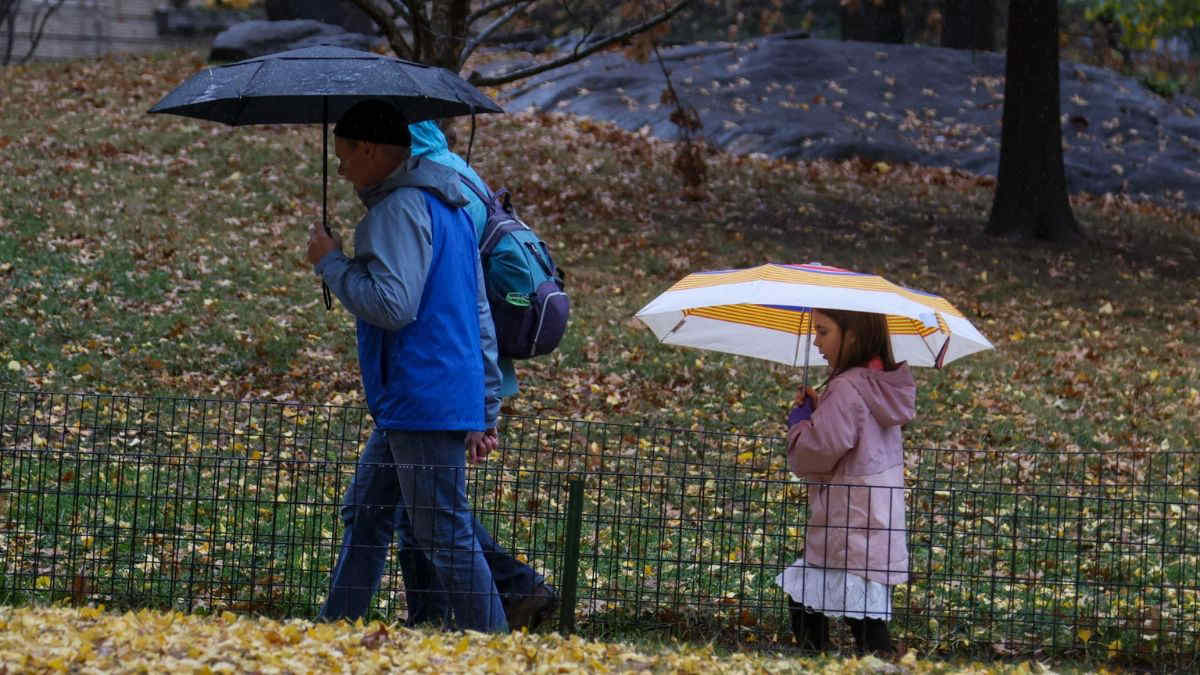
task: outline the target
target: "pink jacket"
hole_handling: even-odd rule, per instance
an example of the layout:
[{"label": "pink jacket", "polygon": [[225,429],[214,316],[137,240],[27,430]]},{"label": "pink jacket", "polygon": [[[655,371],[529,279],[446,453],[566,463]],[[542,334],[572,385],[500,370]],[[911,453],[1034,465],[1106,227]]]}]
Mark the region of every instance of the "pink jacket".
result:
[{"label": "pink jacket", "polygon": [[908,579],[908,557],[906,539],[903,450],[900,426],[914,419],[916,387],[906,365],[890,371],[853,368],[832,379],[821,397],[812,419],[793,424],[788,431],[788,462],[793,473],[816,483],[808,485],[809,515],[803,559],[809,564],[836,570],[841,570],[887,585],[902,583]]}]

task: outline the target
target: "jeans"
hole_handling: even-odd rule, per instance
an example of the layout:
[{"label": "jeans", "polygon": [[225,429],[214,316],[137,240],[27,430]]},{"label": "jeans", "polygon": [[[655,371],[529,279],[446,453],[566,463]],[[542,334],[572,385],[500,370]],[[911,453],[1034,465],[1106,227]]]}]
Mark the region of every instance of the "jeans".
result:
[{"label": "jeans", "polygon": [[[447,625],[449,621],[449,608],[444,590],[429,559],[419,551],[402,547],[397,553],[398,561],[405,584],[409,626],[428,623]],[[527,565],[520,562],[495,542],[482,524],[473,519],[476,536],[505,608],[511,602],[517,602],[544,582],[544,577]]]},{"label": "jeans", "polygon": [[[506,592],[528,592],[541,580],[532,569],[516,561],[496,544],[471,512],[466,495],[463,432],[414,432],[384,431],[374,430],[357,464],[355,475],[345,495],[341,512],[345,528],[339,559],[333,570],[330,594],[320,614],[323,619],[356,618],[365,615],[382,576],[393,532],[399,537],[399,562],[405,582],[410,624],[434,621],[451,628],[497,632],[508,629],[496,584],[506,584]],[[496,567],[495,577],[488,565]]]}]

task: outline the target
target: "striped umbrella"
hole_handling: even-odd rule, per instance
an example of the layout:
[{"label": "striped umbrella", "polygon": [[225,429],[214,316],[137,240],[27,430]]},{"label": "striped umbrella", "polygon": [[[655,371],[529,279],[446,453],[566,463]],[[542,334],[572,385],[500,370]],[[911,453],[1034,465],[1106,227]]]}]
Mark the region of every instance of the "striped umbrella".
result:
[{"label": "striped umbrella", "polygon": [[886,314],[895,358],[915,366],[938,366],[993,346],[954,306],[942,297],[893,284],[881,277],[814,263],[804,264],[767,264],[751,268],[693,273],[685,277],[640,310],[635,316],[648,326],[662,342],[760,358],[795,366],[826,363],[811,341],[811,309],[840,309]]}]

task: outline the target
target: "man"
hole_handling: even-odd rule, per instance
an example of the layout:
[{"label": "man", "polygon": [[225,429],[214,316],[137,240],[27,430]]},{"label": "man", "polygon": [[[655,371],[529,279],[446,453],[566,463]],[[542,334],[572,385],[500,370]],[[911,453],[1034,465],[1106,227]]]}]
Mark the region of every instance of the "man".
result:
[{"label": "man", "polygon": [[442,165],[409,156],[410,136],[403,117],[387,102],[369,101],[354,105],[333,129],[340,176],[351,182],[369,211],[356,227],[353,260],[342,254],[340,242],[316,225],[311,230],[306,257],[346,309],[357,318],[358,353],[368,407],[376,425],[358,463],[341,511],[346,530],[322,618],[355,618],[365,614],[382,575],[393,531],[399,535],[402,550],[422,553],[436,577],[452,616],[446,617],[447,628],[499,632],[507,630],[503,607],[482,550],[466,495],[465,462],[480,460],[496,447],[495,424],[499,412],[497,350],[472,226],[462,208],[467,203],[458,187],[456,174]]},{"label": "man", "polygon": [[[520,562],[495,543],[482,525],[476,522],[476,532],[502,601],[510,628],[536,630],[540,624],[553,615],[560,601],[557,591],[539,574],[529,566]],[[437,580],[424,557],[400,550],[399,557],[407,591],[410,623],[438,622],[445,613],[445,604],[439,601]],[[489,193],[485,182],[460,156],[450,150],[445,136],[436,122],[429,120],[410,125],[411,154],[448,167],[458,173],[458,180],[471,180],[481,192]],[[487,214],[485,205],[469,188],[461,187],[468,203],[464,208],[475,228],[477,239],[482,236]],[[499,396],[508,398],[519,390],[511,358],[499,358],[502,377]]]}]

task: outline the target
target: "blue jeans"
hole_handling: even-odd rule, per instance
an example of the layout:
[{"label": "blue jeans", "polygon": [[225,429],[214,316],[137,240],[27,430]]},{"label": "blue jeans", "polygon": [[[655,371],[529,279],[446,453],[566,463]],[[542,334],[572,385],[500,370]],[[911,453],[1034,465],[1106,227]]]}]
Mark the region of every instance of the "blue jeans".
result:
[{"label": "blue jeans", "polygon": [[[396,553],[406,590],[406,602],[408,609],[408,626],[428,623],[448,625],[450,612],[445,591],[429,558],[420,551],[403,547]],[[503,605],[516,602],[533,592],[536,587],[544,582],[544,577],[527,565],[520,562],[495,542],[482,524],[473,519],[476,535],[497,589],[501,596]]]},{"label": "blue jeans", "polygon": [[483,631],[503,631],[507,627],[497,588],[503,589],[505,595],[530,593],[543,579],[498,546],[470,511],[465,491],[465,453],[462,432],[389,432],[374,430],[361,456],[340,510],[345,528],[339,559],[334,568],[329,596],[320,614],[323,619],[363,617],[380,582],[394,531],[400,536],[398,560],[405,583],[410,625],[427,622],[441,623],[452,628],[470,628]]}]

